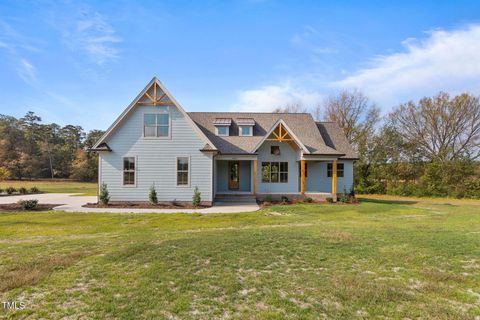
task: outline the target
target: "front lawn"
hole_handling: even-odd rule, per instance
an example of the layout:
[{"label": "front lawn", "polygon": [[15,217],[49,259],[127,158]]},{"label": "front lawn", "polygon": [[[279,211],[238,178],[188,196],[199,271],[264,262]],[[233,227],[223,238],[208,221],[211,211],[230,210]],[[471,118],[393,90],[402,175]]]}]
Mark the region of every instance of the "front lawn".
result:
[{"label": "front lawn", "polygon": [[15,318],[110,318],[191,319],[233,318],[238,319],[361,319],[374,318],[471,319],[480,314],[480,206],[443,204],[419,201],[397,202],[366,200],[359,205],[304,205],[276,206],[253,213],[200,215],[196,214],[88,214],[55,212],[0,214],[0,300],[25,302],[25,310],[8,311],[8,316]]},{"label": "front lawn", "polygon": [[40,191],[44,193],[79,193],[80,195],[84,195],[93,196],[97,195],[97,183],[87,182],[67,181],[69,180],[63,181],[35,180],[6,180],[4,181],[0,181],[0,189],[4,190],[9,187],[13,187],[17,189],[21,187],[24,187],[28,189],[32,187],[37,187]]}]

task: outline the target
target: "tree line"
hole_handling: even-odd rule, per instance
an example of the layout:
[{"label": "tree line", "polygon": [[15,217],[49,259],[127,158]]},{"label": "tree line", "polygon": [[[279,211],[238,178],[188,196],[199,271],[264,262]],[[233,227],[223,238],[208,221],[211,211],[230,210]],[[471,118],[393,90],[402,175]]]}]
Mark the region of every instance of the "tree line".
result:
[{"label": "tree line", "polygon": [[61,126],[55,123],[45,124],[38,115],[29,111],[25,116],[18,119],[7,115],[0,115],[0,180],[7,178],[13,179],[68,178],[83,181],[96,181],[98,173],[98,158],[96,154],[86,152],[86,148],[92,147],[95,142],[101,137],[104,131],[98,130],[84,131],[82,127],[77,125],[69,125]]},{"label": "tree line", "polygon": [[[382,117],[379,108],[364,94],[357,90],[345,90],[329,97],[321,104],[309,110],[318,120],[337,121],[360,158],[354,165],[354,192],[359,193],[373,193],[412,196],[442,196],[480,198],[480,167],[478,161],[480,154],[480,97],[465,93],[454,96],[441,92],[431,97],[425,97],[416,102],[411,101],[397,106]],[[276,112],[305,112],[308,108],[297,103],[277,109]]]}]

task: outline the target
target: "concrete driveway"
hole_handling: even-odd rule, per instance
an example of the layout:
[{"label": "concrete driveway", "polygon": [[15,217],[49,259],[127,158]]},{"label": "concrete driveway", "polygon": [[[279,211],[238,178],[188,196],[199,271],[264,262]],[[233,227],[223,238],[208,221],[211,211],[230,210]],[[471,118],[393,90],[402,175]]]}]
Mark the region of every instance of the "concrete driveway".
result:
[{"label": "concrete driveway", "polygon": [[45,194],[24,195],[4,196],[0,196],[0,204],[14,203],[20,200],[37,199],[40,203],[57,204],[61,204],[60,206],[54,207],[54,210],[70,212],[99,212],[122,213],[200,213],[204,214],[213,213],[227,213],[250,212],[259,210],[259,206],[255,203],[224,203],[213,206],[209,208],[195,209],[133,209],[127,208],[123,209],[117,208],[86,208],[81,206],[87,203],[93,203],[97,202],[97,196],[77,196],[73,194],[47,193]]}]

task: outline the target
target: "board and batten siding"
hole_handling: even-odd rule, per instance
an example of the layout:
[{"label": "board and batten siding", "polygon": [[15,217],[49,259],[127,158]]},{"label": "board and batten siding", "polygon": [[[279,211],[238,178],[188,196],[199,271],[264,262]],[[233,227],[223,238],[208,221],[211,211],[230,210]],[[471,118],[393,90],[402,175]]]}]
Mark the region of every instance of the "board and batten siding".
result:
[{"label": "board and batten siding", "polygon": [[[154,183],[159,201],[192,201],[193,191],[196,185],[201,193],[202,201],[212,201],[212,193],[213,161],[211,153],[203,153],[199,150],[206,144],[187,121],[182,113],[175,106],[161,107],[149,105],[137,105],[133,110],[106,141],[112,150],[112,152],[100,154],[100,182],[106,183],[112,201],[148,201],[150,188]],[[147,113],[158,113],[169,111],[171,124],[170,138],[143,138],[143,115]],[[123,186],[123,157],[136,157],[136,186]],[[176,159],[183,156],[190,158],[189,186],[177,186]]]}]

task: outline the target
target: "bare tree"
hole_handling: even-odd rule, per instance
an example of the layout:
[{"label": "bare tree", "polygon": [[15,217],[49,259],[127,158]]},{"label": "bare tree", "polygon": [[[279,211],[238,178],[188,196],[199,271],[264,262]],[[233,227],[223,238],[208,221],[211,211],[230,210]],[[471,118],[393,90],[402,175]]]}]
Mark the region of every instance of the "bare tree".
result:
[{"label": "bare tree", "polygon": [[357,90],[343,90],[337,94],[327,98],[323,106],[323,112],[321,104],[313,111],[318,119],[322,113],[325,120],[337,122],[344,132],[347,138],[355,148],[360,143],[372,135],[375,129],[375,125],[380,121],[380,113],[379,108],[374,105],[363,93]]},{"label": "bare tree", "polygon": [[480,157],[479,145],[480,141],[480,98],[467,94],[461,94],[451,99],[448,93],[440,92],[437,96],[422,99],[417,103],[411,102],[401,105],[390,114],[390,118],[398,133],[407,141],[417,148],[423,157],[429,160],[447,161],[465,158],[474,160]]},{"label": "bare tree", "polygon": [[289,103],[282,107],[278,107],[273,110],[274,113],[304,113],[308,111],[306,107],[301,103],[300,102],[296,102],[294,103]]}]

